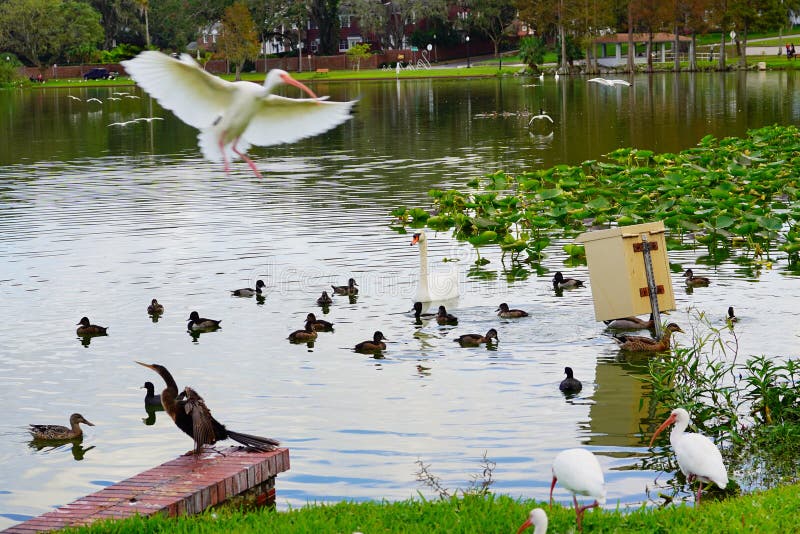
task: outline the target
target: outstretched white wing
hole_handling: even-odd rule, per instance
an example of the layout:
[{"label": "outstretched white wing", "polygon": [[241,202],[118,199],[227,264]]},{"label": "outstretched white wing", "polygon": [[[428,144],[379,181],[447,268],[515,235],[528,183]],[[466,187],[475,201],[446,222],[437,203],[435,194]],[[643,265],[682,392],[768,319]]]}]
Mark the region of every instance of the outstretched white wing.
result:
[{"label": "outstretched white wing", "polygon": [[206,72],[188,54],[182,54],[180,61],[157,51],[143,51],[136,58],[120,62],[133,79],[163,107],[170,110],[185,123],[197,128],[205,128],[210,126],[228,106],[235,91],[232,83],[221,79]]},{"label": "outstretched white wing", "polygon": [[335,127],[349,119],[352,107],[358,101],[334,102],[323,100],[287,98],[275,95],[269,95],[261,100],[260,107],[251,120],[241,138],[253,145],[268,146],[283,143],[291,143],[303,138],[320,134]]}]

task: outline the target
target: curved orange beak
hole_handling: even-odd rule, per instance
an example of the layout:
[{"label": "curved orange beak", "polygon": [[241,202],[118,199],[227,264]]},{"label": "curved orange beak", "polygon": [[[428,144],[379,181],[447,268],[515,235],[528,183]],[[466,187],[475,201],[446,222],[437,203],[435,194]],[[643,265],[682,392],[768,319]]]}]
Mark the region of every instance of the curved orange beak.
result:
[{"label": "curved orange beak", "polygon": [[528,528],[533,526],[533,525],[530,519],[528,519],[518,528],[517,533],[518,534],[522,533],[524,531]]},{"label": "curved orange beak", "polygon": [[649,447],[652,447],[655,440],[658,435],[666,428],[670,425],[674,423],[676,416],[674,415],[670,415],[657,429],[652,436],[651,441]]},{"label": "curved orange beak", "polygon": [[296,80],[286,73],[285,75],[281,75],[281,79],[282,79],[284,83],[294,86],[302,90],[310,95],[313,99],[318,99],[317,95],[312,91],[307,86]]}]

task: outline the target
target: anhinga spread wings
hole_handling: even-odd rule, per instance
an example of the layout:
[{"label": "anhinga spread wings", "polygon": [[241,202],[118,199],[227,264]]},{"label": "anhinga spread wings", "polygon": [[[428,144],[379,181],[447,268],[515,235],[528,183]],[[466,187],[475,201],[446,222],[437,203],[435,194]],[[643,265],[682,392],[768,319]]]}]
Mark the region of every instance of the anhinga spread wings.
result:
[{"label": "anhinga spread wings", "polygon": [[162,405],[178,427],[195,441],[195,453],[200,453],[204,445],[210,445],[222,440],[229,438],[255,450],[264,451],[272,450],[279,445],[278,441],[273,439],[230,431],[212,416],[202,397],[190,387],[185,387],[183,392],[179,394],[177,384],[168,370],[161,365],[136,362],[158,373],[166,383],[166,387],[161,394]]}]

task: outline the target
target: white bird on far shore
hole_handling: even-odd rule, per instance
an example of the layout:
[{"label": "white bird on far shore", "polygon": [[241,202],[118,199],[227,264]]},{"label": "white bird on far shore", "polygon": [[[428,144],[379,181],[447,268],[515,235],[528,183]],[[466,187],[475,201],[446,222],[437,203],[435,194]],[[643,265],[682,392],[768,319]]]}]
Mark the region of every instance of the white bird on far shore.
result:
[{"label": "white bird on far shore", "polygon": [[96,102],[102,104],[102,102],[100,99],[96,98],[93,97],[86,100],[87,104],[89,102]]}]

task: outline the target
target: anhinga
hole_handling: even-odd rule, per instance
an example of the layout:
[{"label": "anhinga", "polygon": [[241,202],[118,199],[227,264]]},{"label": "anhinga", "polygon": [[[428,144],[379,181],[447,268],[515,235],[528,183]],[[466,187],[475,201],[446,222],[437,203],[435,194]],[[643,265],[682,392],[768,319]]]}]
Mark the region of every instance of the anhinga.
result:
[{"label": "anhinga", "polygon": [[249,448],[261,451],[269,451],[280,445],[277,440],[227,430],[225,426],[217,421],[206,406],[204,400],[192,389],[187,387],[179,394],[178,387],[170,372],[163,366],[156,364],[137,363],[158,373],[166,383],[166,387],[161,394],[161,401],[165,410],[181,430],[195,440],[195,453],[199,454],[205,444],[212,445],[217,442],[229,438]]}]

